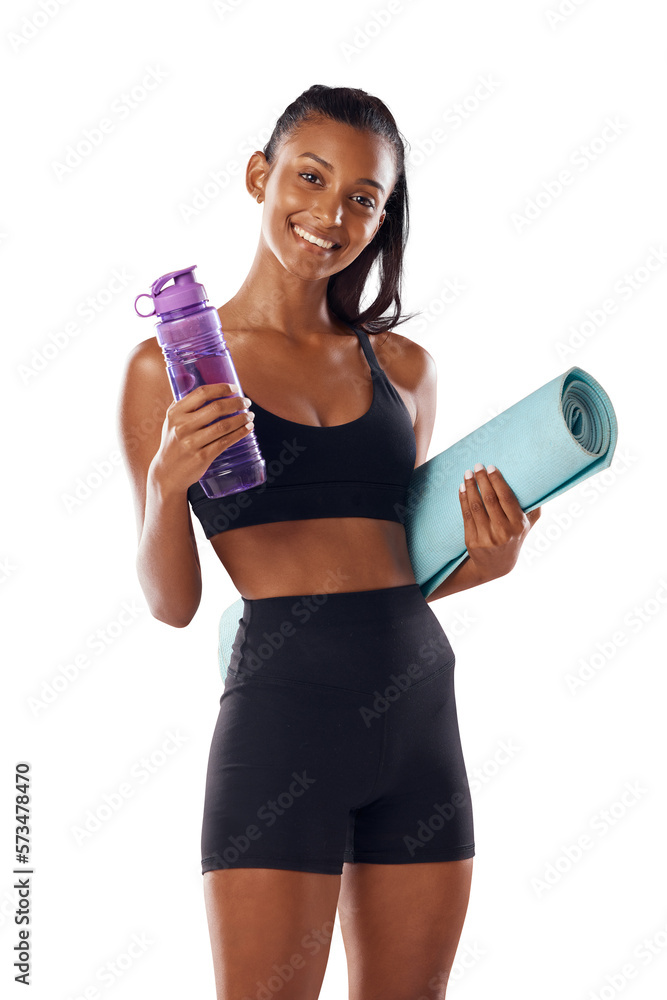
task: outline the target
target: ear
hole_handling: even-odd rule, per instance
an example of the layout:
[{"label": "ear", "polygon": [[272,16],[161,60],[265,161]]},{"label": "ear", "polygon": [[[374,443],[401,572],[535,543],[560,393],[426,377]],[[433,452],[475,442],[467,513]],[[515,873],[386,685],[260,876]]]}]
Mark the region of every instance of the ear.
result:
[{"label": "ear", "polygon": [[264,194],[264,186],[269,170],[269,166],[263,151],[257,150],[250,155],[246,170],[246,188],[253,198],[257,198],[258,194],[263,198]]}]

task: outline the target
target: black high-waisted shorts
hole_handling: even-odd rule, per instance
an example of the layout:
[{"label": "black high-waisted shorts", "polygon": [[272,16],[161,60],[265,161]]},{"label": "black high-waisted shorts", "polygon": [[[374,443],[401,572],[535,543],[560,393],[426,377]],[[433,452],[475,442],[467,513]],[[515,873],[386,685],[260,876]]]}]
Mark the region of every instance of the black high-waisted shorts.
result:
[{"label": "black high-waisted shorts", "polygon": [[444,631],[416,583],[373,590],[244,600],[209,754],[201,840],[202,872],[228,868],[272,868],[341,875],[344,861],[389,864],[457,860],[475,856],[472,805],[459,734],[454,687],[455,656]]}]

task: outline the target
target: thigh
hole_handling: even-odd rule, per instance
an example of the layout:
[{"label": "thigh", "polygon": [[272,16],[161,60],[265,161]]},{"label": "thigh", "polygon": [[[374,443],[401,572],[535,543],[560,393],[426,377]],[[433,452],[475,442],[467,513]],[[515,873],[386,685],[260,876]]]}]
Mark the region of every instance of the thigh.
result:
[{"label": "thigh", "polygon": [[324,977],[334,925],[341,876],[265,868],[212,870],[203,874],[205,903],[212,950],[217,1000],[238,1000],[242,997],[281,994],[293,1000],[316,1000]]},{"label": "thigh", "polygon": [[349,1000],[403,1000],[407,997],[428,1000],[443,1000],[467,910],[472,875],[473,857],[463,860],[391,865],[358,863],[344,865],[338,904],[339,918],[348,964]]}]

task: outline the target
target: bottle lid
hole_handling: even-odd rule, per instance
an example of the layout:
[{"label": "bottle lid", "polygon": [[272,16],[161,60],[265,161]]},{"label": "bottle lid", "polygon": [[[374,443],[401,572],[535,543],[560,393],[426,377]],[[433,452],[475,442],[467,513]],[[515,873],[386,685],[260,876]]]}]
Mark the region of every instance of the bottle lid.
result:
[{"label": "bottle lid", "polygon": [[[153,315],[162,315],[176,309],[181,309],[199,302],[206,302],[208,299],[204,285],[196,282],[194,274],[197,265],[193,265],[187,268],[171,272],[160,277],[151,286],[151,292],[138,295],[135,300],[135,310],[140,316],[147,318]],[[137,307],[137,301],[144,296],[152,298],[153,308],[149,314],[142,314]],[[164,287],[173,278],[174,284]]]}]

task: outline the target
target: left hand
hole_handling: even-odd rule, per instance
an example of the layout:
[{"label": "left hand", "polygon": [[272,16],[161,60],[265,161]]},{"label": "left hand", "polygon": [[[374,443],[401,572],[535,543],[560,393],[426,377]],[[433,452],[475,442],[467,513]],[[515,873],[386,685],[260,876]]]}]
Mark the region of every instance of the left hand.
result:
[{"label": "left hand", "polygon": [[520,548],[531,527],[541,514],[541,506],[527,513],[522,510],[515,495],[497,468],[489,472],[484,467],[474,472],[472,478],[464,479],[466,489],[464,493],[458,491],[464,523],[466,547],[471,561],[484,581],[488,581],[509,573],[516,563]]}]

